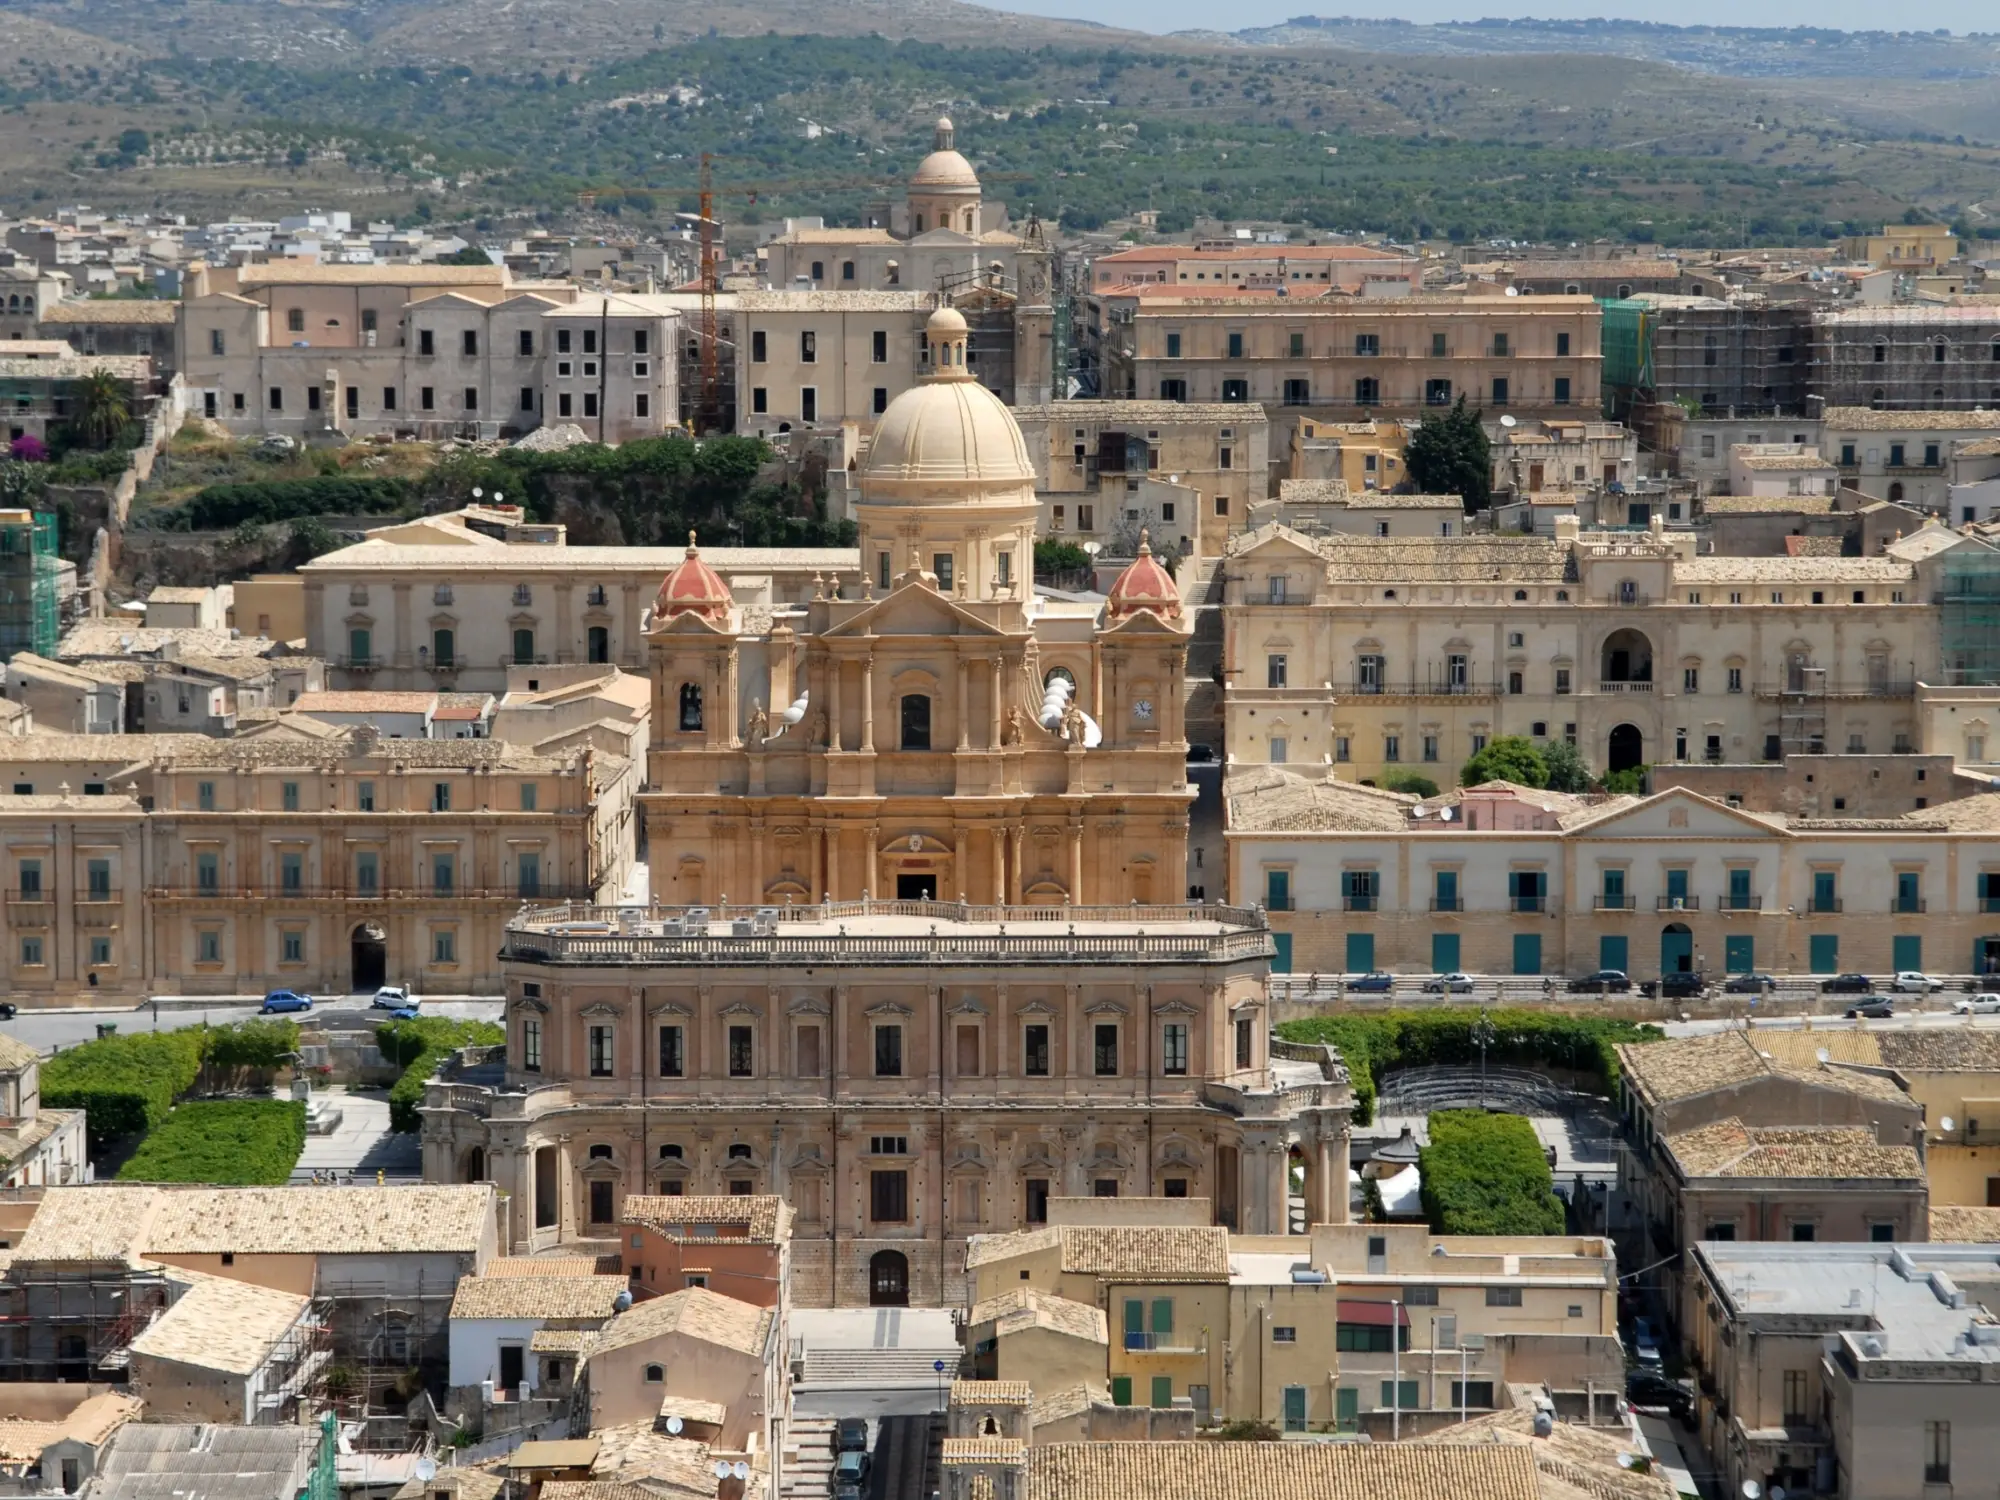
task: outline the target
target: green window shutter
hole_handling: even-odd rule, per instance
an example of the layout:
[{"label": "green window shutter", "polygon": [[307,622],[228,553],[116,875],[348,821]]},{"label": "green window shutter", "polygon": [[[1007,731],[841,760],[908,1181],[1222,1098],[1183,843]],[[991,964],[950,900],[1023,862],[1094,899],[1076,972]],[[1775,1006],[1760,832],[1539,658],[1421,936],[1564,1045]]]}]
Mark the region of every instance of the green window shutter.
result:
[{"label": "green window shutter", "polygon": [[1374,934],[1364,932],[1348,932],[1345,941],[1345,964],[1347,972],[1366,974],[1374,971]]},{"label": "green window shutter", "polygon": [[1172,1403],[1172,1380],[1171,1376],[1157,1375],[1151,1378],[1151,1406],[1158,1408],[1170,1407]]},{"label": "green window shutter", "polygon": [[1272,962],[1272,972],[1282,974],[1293,972],[1292,965],[1292,933],[1273,933],[1274,954]]},{"label": "green window shutter", "polygon": [[1517,975],[1539,975],[1542,969],[1542,941],[1539,933],[1518,933],[1513,937],[1513,972]]},{"label": "green window shutter", "polygon": [[1755,948],[1754,937],[1747,935],[1730,935],[1725,938],[1725,968],[1727,973],[1740,974],[1752,972],[1755,967]]},{"label": "green window shutter", "polygon": [[1170,1334],[1174,1331],[1173,1316],[1173,1301],[1169,1297],[1153,1300],[1151,1308],[1152,1331],[1156,1334]]},{"label": "green window shutter", "polygon": [[1460,935],[1456,933],[1434,933],[1431,940],[1431,956],[1433,973],[1456,973],[1460,967]]},{"label": "green window shutter", "polygon": [[1132,1391],[1132,1381],[1130,1376],[1113,1376],[1110,1382],[1112,1399],[1115,1406],[1125,1407],[1131,1405]]},{"label": "green window shutter", "polygon": [[1922,970],[1922,939],[1920,935],[1897,935],[1892,938],[1892,968],[1895,972]]},{"label": "green window shutter", "polygon": [[1124,1330],[1128,1333],[1141,1333],[1145,1331],[1145,1302],[1141,1299],[1126,1299],[1124,1303]]},{"label": "green window shutter", "polygon": [[1629,941],[1627,937],[1621,935],[1600,937],[1599,968],[1629,972]]},{"label": "green window shutter", "polygon": [[1837,933],[1811,934],[1809,941],[1809,954],[1810,972],[1817,974],[1835,974],[1839,972],[1839,941]]},{"label": "green window shutter", "polygon": [[1336,1389],[1336,1419],[1339,1424],[1350,1427],[1359,1421],[1359,1389],[1351,1386],[1341,1386]]}]

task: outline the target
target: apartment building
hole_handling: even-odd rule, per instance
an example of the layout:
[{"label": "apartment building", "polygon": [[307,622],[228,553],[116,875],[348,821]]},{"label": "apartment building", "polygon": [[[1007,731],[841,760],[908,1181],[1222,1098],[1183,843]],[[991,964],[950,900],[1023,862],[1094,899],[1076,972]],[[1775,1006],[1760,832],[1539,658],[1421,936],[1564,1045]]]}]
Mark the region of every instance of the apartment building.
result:
[{"label": "apartment building", "polygon": [[1383,296],[1407,294],[1422,288],[1422,262],[1413,255],[1375,245],[1249,244],[1205,242],[1193,245],[1168,244],[1135,247],[1097,256],[1090,263],[1090,285],[1093,291],[1144,284],[1269,288],[1285,287],[1288,293],[1335,291]]},{"label": "apartment building", "polygon": [[[1166,1200],[1055,1199],[1049,1227],[979,1236],[967,1251],[974,1375],[1012,1371],[1047,1392],[1075,1383],[1108,1389],[1112,1405],[1164,1409],[1191,1404],[1197,1423],[1267,1422],[1286,1432],[1326,1431],[1408,1438],[1505,1405],[1508,1382],[1544,1384],[1588,1411],[1609,1409],[1623,1379],[1616,1310],[1616,1261],[1608,1241],[1586,1237],[1435,1236],[1419,1225],[1317,1225],[1306,1238],[1240,1235],[1207,1224],[1203,1204]],[[1029,1367],[1011,1344],[1047,1348],[1052,1328],[1088,1329],[1092,1314],[1113,1324],[1108,1342],[1072,1336],[1076,1360]],[[1039,1314],[1032,1320],[1009,1315],[1024,1302]]]},{"label": "apartment building", "polygon": [[160,380],[168,380],[181,368],[178,326],[179,308],[171,301],[109,299],[103,300],[64,300],[42,307],[35,322],[38,337],[62,340],[84,356],[116,356],[149,359]]},{"label": "apartment building", "polygon": [[1405,481],[1404,455],[1412,428],[1408,422],[1366,419],[1355,422],[1332,422],[1302,416],[1292,424],[1285,476],[1295,480],[1342,481],[1350,491],[1389,490]]},{"label": "apartment building", "polygon": [[2000,1360],[2000,1327],[1989,1310],[2000,1296],[1992,1245],[1778,1244],[1700,1243],[1692,1247],[1691,1268],[1701,1312],[1686,1327],[1689,1359],[1700,1383],[1696,1433],[1731,1493],[1746,1485],[1867,1500],[1953,1492],[1999,1464],[1993,1369]]},{"label": "apartment building", "polygon": [[2000,407],[2000,305],[1964,303],[1949,305],[1866,306],[1824,313],[1815,317],[1812,388],[1829,408],[1856,407],[1905,412],[1958,411]]},{"label": "apartment building", "polygon": [[1915,681],[1940,669],[1940,579],[1961,565],[1912,536],[1874,557],[1804,556],[1741,558],[1700,554],[1688,532],[1591,532],[1559,518],[1555,536],[1307,536],[1273,524],[1233,540],[1225,564],[1224,714],[1232,763],[1330,765],[1341,778],[1372,779],[1397,766],[1446,779],[1494,735],[1571,739],[1598,770],[1664,762],[1776,760],[1789,751],[1916,749]]},{"label": "apartment building", "polygon": [[547,423],[575,423],[594,439],[611,443],[660,434],[680,421],[678,311],[670,297],[583,292],[569,283],[514,283],[503,266],[268,264],[199,269],[180,308],[179,338],[190,402],[234,432],[249,434],[442,437],[518,435]]},{"label": "apartment building", "polygon": [[149,405],[156,374],[152,362],[144,357],[78,354],[65,357],[11,356],[5,343],[0,343],[0,419],[5,421],[9,442],[24,436],[46,441],[52,430],[70,421],[81,409],[76,387],[86,379],[106,374],[119,383],[132,414],[143,414]]},{"label": "apartment building", "polygon": [[1203,555],[1217,556],[1228,536],[1245,528],[1251,504],[1263,497],[1270,479],[1270,426],[1262,407],[1239,404],[1074,400],[1013,410],[1033,467],[1044,533],[1085,544],[1124,541],[1136,552],[1137,519],[1126,514],[1142,484],[1161,481],[1194,492],[1185,500],[1163,498],[1152,528],[1155,541],[1186,537]]},{"label": "apartment building", "polygon": [[1887,226],[1880,233],[1848,236],[1841,240],[1841,255],[1846,260],[1866,265],[1905,271],[1924,271],[1943,266],[1960,254],[1961,241],[1949,225],[1941,224]]},{"label": "apartment building", "polygon": [[[1839,485],[1870,497],[1950,518],[1952,460],[1963,447],[2000,437],[2000,409],[1949,409],[1919,410],[1828,405],[1824,413],[1820,452],[1838,468]],[[2000,386],[1996,386],[1994,401],[1981,404],[2000,408]],[[2000,382],[2000,365],[1993,366],[1994,379]]]},{"label": "apartment building", "polygon": [[1689,277],[1677,260],[1638,256],[1624,256],[1599,259],[1529,258],[1514,260],[1464,262],[1462,268],[1470,283],[1481,292],[1511,290],[1517,295],[1585,295],[1600,299],[1624,299],[1644,294],[1674,295],[1688,290],[1698,295],[1699,276]]},{"label": "apartment building", "polygon": [[1355,491],[1344,480],[1282,479],[1275,499],[1252,502],[1248,525],[1257,531],[1275,525],[1309,536],[1336,534],[1382,538],[1430,538],[1462,536],[1470,527],[1462,499],[1456,495],[1432,495],[1370,489]]},{"label": "apartment building", "polygon": [[1492,426],[1492,488],[1496,494],[1524,496],[1554,491],[1580,490],[1612,495],[1637,487],[1638,475],[1638,437],[1621,423],[1585,420],[1549,420]]},{"label": "apartment building", "polygon": [[1280,297],[1275,290],[1193,291],[1176,285],[1109,289],[1091,294],[1093,337],[1101,372],[1100,393],[1110,398],[1263,404],[1321,417],[1414,416],[1451,405],[1460,397],[1491,415],[1550,416],[1596,411],[1600,402],[1601,316],[1594,298],[1556,296],[1414,296],[1389,299]]},{"label": "apartment building", "polygon": [[[735,293],[736,320],[741,330],[736,369],[739,430],[761,435],[850,423],[869,431],[891,401],[919,379],[926,356],[922,325],[936,305],[936,295],[922,290],[784,290]],[[986,372],[974,351],[968,350],[968,371],[984,380]],[[988,361],[998,379],[999,363]]]},{"label": "apartment building", "polygon": [[1895,818],[1798,818],[1749,812],[1675,788],[1642,799],[1573,797],[1495,783],[1421,804],[1370,788],[1291,775],[1276,767],[1232,775],[1226,786],[1231,899],[1267,906],[1281,972],[1473,972],[1560,976],[1611,968],[1648,978],[1674,972],[1884,973],[1926,967],[1950,973],[2000,973],[2000,937],[1991,798],[1976,798]]}]

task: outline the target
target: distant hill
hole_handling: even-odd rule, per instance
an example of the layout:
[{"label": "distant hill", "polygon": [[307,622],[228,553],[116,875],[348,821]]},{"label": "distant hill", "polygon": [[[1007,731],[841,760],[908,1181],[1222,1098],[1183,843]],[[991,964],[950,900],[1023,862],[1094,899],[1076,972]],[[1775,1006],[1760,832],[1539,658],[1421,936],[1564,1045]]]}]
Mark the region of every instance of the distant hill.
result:
[{"label": "distant hill", "polygon": [[1182,32],[1176,37],[1259,47],[1333,47],[1382,53],[1462,57],[1530,53],[1584,53],[1668,63],[1704,72],[1741,77],[1821,77],[1976,78],[2000,74],[2000,34],[1954,36],[1947,32],[1845,32],[1834,29],[1688,26],[1609,19],[1498,19],[1424,24],[1367,18],[1300,16],[1278,25],[1231,32]]}]

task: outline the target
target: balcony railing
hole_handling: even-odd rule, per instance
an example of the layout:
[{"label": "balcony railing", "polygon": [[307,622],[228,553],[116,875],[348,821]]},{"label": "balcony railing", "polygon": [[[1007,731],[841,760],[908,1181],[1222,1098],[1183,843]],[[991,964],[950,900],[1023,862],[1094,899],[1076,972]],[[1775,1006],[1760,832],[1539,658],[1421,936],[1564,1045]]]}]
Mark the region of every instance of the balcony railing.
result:
[{"label": "balcony railing", "polygon": [[1655,685],[1651,680],[1601,680],[1598,685],[1598,692],[1606,694],[1653,693]]},{"label": "balcony railing", "polygon": [[349,670],[364,671],[378,669],[386,665],[386,659],[379,656],[364,656],[346,655],[336,659],[338,665]]},{"label": "balcony railing", "polygon": [[1656,898],[1656,911],[1689,911],[1698,910],[1700,905],[1698,895],[1661,895]]},{"label": "balcony railing", "polygon": [[2000,913],[2000,895],[1986,895],[1978,898],[1979,911],[1983,914],[1991,914]]},{"label": "balcony railing", "polygon": [[1719,910],[1728,911],[1761,910],[1763,902],[1762,896],[1736,893],[1725,893],[1718,897],[1717,904]]},{"label": "balcony railing", "polygon": [[1899,914],[1923,914],[1927,909],[1927,902],[1924,898],[1898,896],[1892,903],[1892,912]]},{"label": "balcony railing", "polygon": [[1264,904],[1267,911],[1278,912],[1290,912],[1297,909],[1296,898],[1290,895],[1267,894]]},{"label": "balcony railing", "polygon": [[1177,1335],[1171,1332],[1147,1332],[1128,1330],[1123,1333],[1124,1347],[1127,1352],[1144,1352],[1166,1354],[1190,1354],[1198,1351],[1192,1346],[1177,1342]]},{"label": "balcony railing", "polygon": [[1815,914],[1839,914],[1843,909],[1843,902],[1840,898],[1815,896],[1809,901],[1808,910]]},{"label": "balcony railing", "polygon": [[1497,696],[1504,690],[1499,680],[1484,681],[1469,679],[1454,680],[1448,677],[1441,679],[1392,681],[1388,680],[1335,682],[1332,689],[1337,697],[1452,697]]},{"label": "balcony railing", "polygon": [[1372,895],[1359,895],[1351,894],[1343,897],[1343,909],[1348,912],[1373,912],[1378,909],[1379,897]]},{"label": "balcony railing", "polygon": [[1511,897],[1511,909],[1518,913],[1538,913],[1546,910],[1548,897],[1541,895],[1522,895],[1518,894]]},{"label": "balcony railing", "polygon": [[1464,906],[1463,897],[1433,897],[1430,902],[1430,911],[1435,912],[1464,912]]},{"label": "balcony railing", "polygon": [[500,886],[456,886],[441,889],[432,885],[359,887],[311,885],[287,886],[280,884],[250,886],[183,884],[150,886],[148,895],[162,900],[201,901],[270,900],[280,901],[327,900],[374,902],[397,900],[451,901],[472,900],[536,901],[593,900],[596,893],[592,887],[540,883],[526,888],[517,883]]},{"label": "balcony railing", "polygon": [[1614,895],[1600,894],[1594,898],[1594,908],[1601,911],[1630,911],[1635,909],[1635,897],[1628,895]]}]

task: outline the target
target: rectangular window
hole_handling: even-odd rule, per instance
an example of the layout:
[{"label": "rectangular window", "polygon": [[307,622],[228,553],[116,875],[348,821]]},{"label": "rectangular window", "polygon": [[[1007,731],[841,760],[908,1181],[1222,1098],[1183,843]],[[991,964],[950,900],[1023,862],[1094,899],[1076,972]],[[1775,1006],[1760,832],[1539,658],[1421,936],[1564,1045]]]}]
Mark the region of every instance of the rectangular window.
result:
[{"label": "rectangular window", "polygon": [[903,1033],[901,1025],[878,1025],[874,1033],[874,1074],[879,1077],[901,1077],[903,1069]]},{"label": "rectangular window", "polygon": [[1030,1224],[1041,1224],[1047,1222],[1050,1187],[1049,1180],[1044,1178],[1030,1178],[1025,1180],[1024,1221]]},{"label": "rectangular window", "polygon": [[638,418],[650,418],[650,394],[641,392],[635,395],[634,415]]},{"label": "rectangular window", "polygon": [[1050,1075],[1050,1026],[1038,1023],[1027,1025],[1024,1030],[1023,1071],[1025,1076],[1036,1077],[1046,1077]]},{"label": "rectangular window", "polygon": [[1555,377],[1554,382],[1554,403],[1558,405],[1568,405],[1571,400],[1571,380],[1567,377]]},{"label": "rectangular window", "polygon": [[590,1077],[611,1077],[614,1071],[614,1029],[608,1025],[593,1025],[588,1028],[588,1066]]},{"label": "rectangular window", "polygon": [[452,964],[456,962],[455,939],[455,929],[441,928],[433,931],[433,962],[439,964]]},{"label": "rectangular window", "polygon": [[1235,1024],[1235,1066],[1239,1069],[1248,1069],[1254,1065],[1254,1029],[1252,1021],[1248,1017],[1238,1019]]},{"label": "rectangular window", "polygon": [[303,888],[303,875],[304,857],[302,853],[288,852],[280,855],[280,883],[282,891],[291,892],[300,892]]},{"label": "rectangular window", "polygon": [[110,862],[106,859],[89,859],[86,864],[88,900],[98,902],[111,900]]},{"label": "rectangular window", "polygon": [[752,1027],[745,1025],[733,1025],[728,1028],[728,1060],[729,1076],[745,1078],[753,1076],[754,1048]]},{"label": "rectangular window", "polygon": [[435,393],[434,387],[420,387],[419,398],[420,409],[427,411],[436,410]]},{"label": "rectangular window", "polygon": [[1947,1484],[1951,1482],[1951,1424],[1947,1421],[1925,1421],[1924,1426],[1924,1482],[1928,1484]]},{"label": "rectangular window", "polygon": [[24,936],[21,940],[20,950],[21,954],[21,963],[25,966],[38,966],[44,963],[42,938],[38,936]]},{"label": "rectangular window", "polygon": [[1287,687],[1288,658],[1283,654],[1267,654],[1267,688],[1280,689]]},{"label": "rectangular window", "polygon": [[1119,1027],[1114,1023],[1097,1023],[1093,1029],[1093,1070],[1096,1076],[1116,1076],[1119,1070],[1118,1063]]},{"label": "rectangular window", "polygon": [[888,333],[884,330],[877,330],[872,333],[871,350],[871,359],[873,363],[886,363],[888,359]]},{"label": "rectangular window", "polygon": [[1485,1290],[1485,1302],[1488,1307],[1522,1307],[1522,1288],[1516,1284],[1504,1286],[1488,1286]]},{"label": "rectangular window", "polygon": [[371,851],[357,853],[355,857],[356,893],[363,895],[374,895],[379,889],[379,854]]},{"label": "rectangular window", "polygon": [[1169,1076],[1185,1076],[1188,1071],[1188,1026],[1181,1023],[1170,1023],[1164,1026],[1162,1034],[1162,1072]]},{"label": "rectangular window", "polygon": [[537,898],[540,894],[541,857],[539,852],[522,852],[517,859],[517,895],[523,898]]},{"label": "rectangular window", "polygon": [[1176,331],[1165,333],[1165,358],[1176,359],[1182,357],[1182,334]]},{"label": "rectangular window", "polygon": [[800,387],[800,416],[802,421],[809,423],[817,422],[817,393],[815,387]]},{"label": "rectangular window", "polygon": [[1558,357],[1567,356],[1571,353],[1571,335],[1567,332],[1559,332],[1556,336],[1556,353]]},{"label": "rectangular window", "polygon": [[[221,932],[216,929],[203,929],[197,933],[197,962],[213,964],[221,962]],[[39,939],[24,940],[24,948],[29,941],[35,944],[35,957],[32,962],[40,962],[40,952]]]},{"label": "rectangular window", "polygon": [[273,412],[281,412],[283,408],[283,393],[281,387],[271,386],[268,393],[269,409]]},{"label": "rectangular window", "polygon": [[452,893],[455,888],[455,853],[434,853],[432,859],[432,888],[435,893],[443,895]]},{"label": "rectangular window", "polygon": [[19,893],[23,900],[38,900],[42,893],[42,867],[40,859],[22,859],[19,866]]},{"label": "rectangular window", "polygon": [[870,1172],[870,1219],[877,1223],[903,1223],[908,1221],[908,1172],[903,1170],[876,1170]]},{"label": "rectangular window", "polygon": [[296,812],[300,810],[300,801],[299,782],[287,781],[281,784],[281,806],[283,811]]},{"label": "rectangular window", "polygon": [[658,1028],[658,1064],[660,1077],[677,1078],[685,1076],[685,1031],[681,1025],[663,1025]]},{"label": "rectangular window", "polygon": [[220,854],[211,851],[197,852],[195,863],[197,890],[205,894],[215,894],[219,889]]}]

